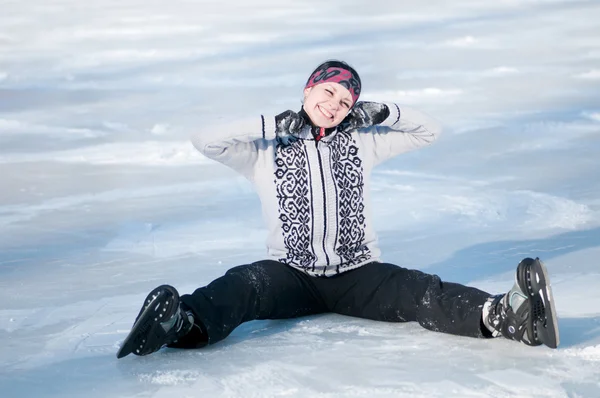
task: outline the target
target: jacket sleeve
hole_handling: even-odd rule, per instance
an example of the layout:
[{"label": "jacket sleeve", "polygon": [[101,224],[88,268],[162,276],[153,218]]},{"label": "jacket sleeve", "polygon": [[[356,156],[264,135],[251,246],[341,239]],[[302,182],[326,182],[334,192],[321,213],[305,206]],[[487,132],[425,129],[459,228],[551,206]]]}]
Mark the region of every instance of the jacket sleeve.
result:
[{"label": "jacket sleeve", "polygon": [[275,118],[271,116],[264,116],[216,126],[200,131],[192,136],[191,140],[196,149],[208,158],[215,160],[237,171],[251,179],[254,166],[257,160],[261,141],[275,140]]},{"label": "jacket sleeve", "polygon": [[439,122],[425,114],[406,106],[401,107],[394,103],[386,103],[390,112],[389,116],[380,124],[367,129],[362,129],[358,130],[361,140],[367,151],[371,152],[374,160],[374,166],[399,154],[430,145],[437,139],[442,130]]}]

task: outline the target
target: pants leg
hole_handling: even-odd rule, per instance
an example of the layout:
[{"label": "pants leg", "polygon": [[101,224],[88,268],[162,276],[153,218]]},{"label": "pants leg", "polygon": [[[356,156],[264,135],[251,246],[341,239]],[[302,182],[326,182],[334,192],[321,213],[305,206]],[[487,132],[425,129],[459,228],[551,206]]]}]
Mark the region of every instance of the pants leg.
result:
[{"label": "pants leg", "polygon": [[453,334],[483,338],[481,317],[483,304],[490,295],[478,289],[454,283],[442,282],[437,275],[432,275],[416,270],[409,270],[389,263],[372,263],[329,279],[319,279],[316,285],[325,299],[330,311],[346,315],[376,320],[396,322],[416,321],[426,329]]},{"label": "pants leg", "polygon": [[208,340],[198,341],[192,332],[177,343],[178,347],[197,347],[218,342],[226,337],[243,322],[259,319],[280,319],[296,317],[325,312],[326,308],[309,276],[284,264],[274,261],[266,260],[247,265],[238,266],[227,271],[225,275],[215,280],[206,286],[195,290],[191,295],[181,295],[182,304],[193,312],[196,321],[208,336]]}]

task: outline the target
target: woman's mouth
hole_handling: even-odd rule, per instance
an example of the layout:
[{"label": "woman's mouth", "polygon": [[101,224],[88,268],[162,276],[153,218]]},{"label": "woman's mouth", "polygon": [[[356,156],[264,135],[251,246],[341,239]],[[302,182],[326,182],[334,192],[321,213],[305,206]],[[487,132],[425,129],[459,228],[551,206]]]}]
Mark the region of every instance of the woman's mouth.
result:
[{"label": "woman's mouth", "polygon": [[318,106],[318,108],[322,115],[326,118],[330,120],[333,120],[335,116],[328,111],[322,107],[320,106]]}]

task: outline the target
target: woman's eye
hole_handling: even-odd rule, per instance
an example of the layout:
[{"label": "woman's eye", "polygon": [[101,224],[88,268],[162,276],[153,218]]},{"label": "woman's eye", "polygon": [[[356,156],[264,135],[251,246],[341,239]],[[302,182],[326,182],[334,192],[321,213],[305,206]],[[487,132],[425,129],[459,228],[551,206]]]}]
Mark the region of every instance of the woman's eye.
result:
[{"label": "woman's eye", "polygon": [[330,90],[326,89],[325,91],[330,95],[333,95],[333,92]]}]

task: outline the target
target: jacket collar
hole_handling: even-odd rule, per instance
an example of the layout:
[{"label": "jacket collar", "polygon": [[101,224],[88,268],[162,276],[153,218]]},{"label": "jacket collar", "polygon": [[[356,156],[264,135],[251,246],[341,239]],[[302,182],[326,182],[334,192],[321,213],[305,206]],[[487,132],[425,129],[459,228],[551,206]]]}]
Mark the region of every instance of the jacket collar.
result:
[{"label": "jacket collar", "polygon": [[[303,108],[297,113],[305,120],[305,126],[302,131],[294,135],[298,138],[305,140],[316,140],[320,133],[321,128],[315,125],[311,120],[307,113],[306,113]],[[327,142],[331,141],[337,132],[337,127],[324,129],[324,136],[319,141]]]}]

